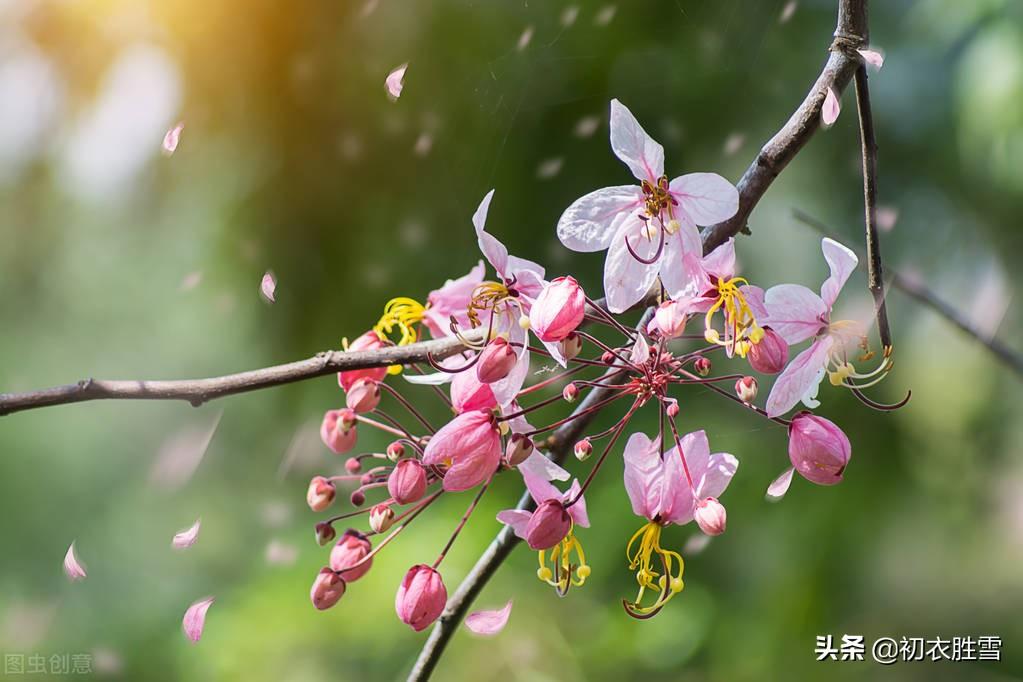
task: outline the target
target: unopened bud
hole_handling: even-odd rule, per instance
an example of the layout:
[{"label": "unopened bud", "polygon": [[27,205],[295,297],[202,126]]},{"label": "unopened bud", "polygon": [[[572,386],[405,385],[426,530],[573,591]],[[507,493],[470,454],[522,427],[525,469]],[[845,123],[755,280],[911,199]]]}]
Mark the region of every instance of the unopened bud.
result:
[{"label": "unopened bud", "polygon": [[396,461],[405,455],[405,448],[403,444],[397,440],[388,445],[386,453],[388,459],[392,461]]},{"label": "unopened bud", "polygon": [[346,404],[348,408],[358,413],[363,413],[370,412],[376,408],[380,401],[380,389],[377,381],[367,378],[361,378],[356,381],[346,393]]},{"label": "unopened bud", "polygon": [[669,403],[666,408],[666,413],[670,418],[674,418],[678,416],[680,410],[679,405],[677,400],[672,399]]},{"label": "unopened bud", "polygon": [[347,459],[345,463],[345,467],[346,471],[350,474],[354,474],[358,473],[361,469],[361,462],[357,457],[352,457]]},{"label": "unopened bud", "polygon": [[324,567],[319,573],[313,583],[310,594],[311,600],[315,608],[319,610],[325,610],[330,608],[338,602],[345,592],[347,583],[330,568]]},{"label": "unopened bud", "polygon": [[583,339],[578,333],[572,332],[560,342],[559,347],[563,356],[567,360],[571,360],[578,356],[583,347]]},{"label": "unopened bud", "polygon": [[415,502],[422,498],[427,488],[427,478],[426,471],[422,464],[416,459],[404,459],[399,461],[389,475],[387,482],[388,492],[397,504],[403,505]]},{"label": "unopened bud", "polygon": [[561,500],[555,499],[548,499],[539,505],[532,515],[526,527],[524,535],[529,547],[534,550],[547,550],[557,545],[571,531],[572,519]]},{"label": "unopened bud", "polygon": [[769,328],[765,328],[761,339],[750,348],[747,357],[753,369],[766,374],[775,374],[780,372],[785,366],[788,360],[788,345],[778,333]]},{"label": "unopened bud", "polygon": [[366,559],[372,549],[372,545],[366,536],[355,530],[349,529],[341,537],[331,551],[329,560],[330,568],[337,572],[346,582],[353,582],[364,576],[370,569],[372,565],[372,558]]},{"label": "unopened bud", "polygon": [[588,438],[585,438],[575,443],[574,448],[574,456],[580,461],[584,461],[589,458],[593,450],[591,442]]},{"label": "unopened bud", "polygon": [[603,364],[610,365],[615,361],[615,354],[610,351],[605,351],[601,357],[601,361]]},{"label": "unopened bud", "polygon": [[712,364],[708,358],[701,356],[694,361],[694,368],[697,374],[704,377],[708,376],[711,372]]},{"label": "unopened bud", "polygon": [[344,454],[353,448],[357,441],[357,430],[355,426],[355,412],[349,408],[339,410],[330,410],[326,412],[322,421],[320,431],[321,439],[327,447],[337,454]]},{"label": "unopened bud", "polygon": [[315,525],[315,535],[318,545],[325,546],[331,542],[336,536],[336,532],[331,523],[321,522]]},{"label": "unopened bud", "polygon": [[578,388],[574,382],[570,382],[570,383],[566,385],[562,392],[562,396],[565,401],[572,403],[577,399],[578,393]]},{"label": "unopened bud", "polygon": [[534,445],[532,439],[520,433],[513,433],[508,440],[505,453],[505,460],[508,466],[513,467],[517,466],[526,460],[532,453],[534,449]]},{"label": "unopened bud", "polygon": [[481,383],[488,384],[502,380],[512,371],[518,359],[514,349],[505,338],[499,336],[490,341],[481,352],[476,367],[477,378]]},{"label": "unopened bud", "polygon": [[789,441],[788,450],[791,463],[804,478],[821,485],[832,485],[840,482],[851,455],[851,446],[849,440],[839,427],[829,420],[804,412],[796,415],[789,426]]},{"label": "unopened bud", "polygon": [[736,382],[735,387],[736,394],[744,403],[752,403],[756,398],[758,390],[758,382],[753,376],[743,376]]},{"label": "unopened bud", "polygon": [[360,507],[364,504],[366,500],[365,495],[361,490],[356,490],[351,493],[350,497],[350,501],[351,505],[356,507]]},{"label": "unopened bud", "polygon": [[726,527],[726,509],[716,498],[708,497],[697,502],[697,507],[694,515],[698,525],[705,534],[710,536],[719,535],[725,531]]},{"label": "unopened bud", "polygon": [[317,512],[321,512],[330,506],[334,499],[336,494],[336,489],[333,483],[320,475],[312,478],[307,491],[307,502],[312,511]]},{"label": "unopened bud", "polygon": [[369,519],[369,524],[372,530],[377,533],[384,533],[393,525],[395,517],[394,512],[389,505],[384,502],[373,507],[370,512]]}]

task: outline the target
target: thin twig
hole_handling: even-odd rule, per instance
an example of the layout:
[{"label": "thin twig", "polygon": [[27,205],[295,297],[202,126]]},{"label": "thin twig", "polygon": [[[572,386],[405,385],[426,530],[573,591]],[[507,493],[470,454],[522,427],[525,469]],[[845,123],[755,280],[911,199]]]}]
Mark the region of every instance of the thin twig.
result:
[{"label": "thin twig", "polygon": [[[935,312],[982,345],[1021,378],[1023,378],[1023,356],[992,335],[981,331],[954,307],[935,293],[918,279],[906,276],[889,268],[889,284]],[[793,209],[793,218],[813,229],[823,236],[835,237],[835,233],[823,222],[798,209]]]}]

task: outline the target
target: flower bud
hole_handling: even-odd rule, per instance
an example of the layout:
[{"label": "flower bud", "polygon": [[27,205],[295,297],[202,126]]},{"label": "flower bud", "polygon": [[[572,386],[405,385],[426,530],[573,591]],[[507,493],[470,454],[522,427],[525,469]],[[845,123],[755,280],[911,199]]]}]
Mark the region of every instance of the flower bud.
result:
[{"label": "flower bud", "polygon": [[476,376],[481,383],[488,384],[502,380],[513,370],[518,358],[514,349],[505,338],[499,336],[491,340],[481,352],[476,367]]},{"label": "flower bud", "polygon": [[400,441],[394,441],[388,445],[386,452],[387,458],[392,461],[396,461],[405,455],[405,447]]},{"label": "flower bud", "polygon": [[427,486],[427,477],[425,467],[416,459],[404,459],[399,461],[389,475],[387,483],[388,492],[397,504],[403,505],[418,501],[425,493]]},{"label": "flower bud", "polygon": [[358,473],[361,469],[361,461],[355,457],[351,457],[346,460],[345,465],[346,471],[350,474],[354,474]]},{"label": "flower bud", "polygon": [[694,369],[699,376],[705,377],[709,375],[711,371],[712,363],[708,358],[701,356],[694,361]]},{"label": "flower bud", "polygon": [[609,365],[613,364],[616,359],[615,354],[610,351],[605,351],[601,356],[601,362],[604,364]]},{"label": "flower bud", "polygon": [[708,497],[698,502],[694,515],[696,521],[701,530],[707,535],[712,536],[722,534],[726,528],[726,509],[715,497]]},{"label": "flower bud", "polygon": [[505,453],[505,460],[508,466],[513,467],[517,466],[526,460],[532,453],[534,449],[534,445],[532,439],[520,433],[513,433],[510,437],[507,442]]},{"label": "flower bud", "polygon": [[832,485],[840,482],[851,455],[851,446],[849,440],[839,427],[827,419],[804,412],[794,417],[789,427],[789,440],[788,449],[790,460],[797,472],[809,481],[822,485]]},{"label": "flower bud", "polygon": [[753,344],[749,351],[747,356],[751,366],[754,370],[767,374],[775,374],[780,372],[785,366],[788,360],[789,352],[788,345],[778,333],[769,328],[765,328],[763,336],[758,343]]},{"label": "flower bud", "polygon": [[447,592],[440,573],[431,567],[421,564],[409,569],[402,581],[396,595],[395,606],[398,617],[415,631],[421,631],[436,621],[443,611],[447,600]]},{"label": "flower bud", "polygon": [[380,393],[379,382],[373,380],[368,378],[361,378],[354,383],[346,393],[346,404],[348,408],[358,413],[363,413],[370,412],[376,408],[380,401]]},{"label": "flower bud", "polygon": [[574,448],[574,456],[580,461],[584,461],[589,458],[593,450],[591,442],[588,438],[585,438],[575,443]]},{"label": "flower bud", "polygon": [[547,550],[557,545],[570,531],[572,523],[571,517],[561,501],[557,499],[549,499],[539,505],[532,515],[525,529],[525,538],[530,548],[534,550]]},{"label": "flower bud", "polygon": [[320,430],[321,439],[327,447],[337,454],[344,454],[355,446],[357,439],[357,430],[354,425],[355,412],[349,408],[340,410],[329,410],[325,413]]},{"label": "flower bud", "polygon": [[578,388],[574,382],[571,382],[566,385],[562,392],[562,396],[565,401],[572,403],[577,399],[578,393]]},{"label": "flower bud", "polygon": [[307,502],[312,511],[317,512],[321,512],[330,506],[334,499],[336,494],[336,489],[333,483],[327,479],[321,476],[316,476],[312,478],[307,491]]},{"label": "flower bud", "polygon": [[323,567],[312,584],[310,595],[312,603],[316,609],[321,610],[329,609],[337,603],[344,594],[346,589],[346,582],[329,568]]},{"label": "flower bud", "polygon": [[752,403],[756,398],[758,390],[758,382],[754,377],[746,375],[736,381],[735,388],[736,395],[745,403]]},{"label": "flower bud", "polygon": [[585,293],[573,277],[568,276],[556,278],[546,285],[534,302],[530,311],[530,325],[537,337],[546,342],[557,342],[564,339],[579,326],[584,317],[586,305]]},{"label": "flower bud", "polygon": [[346,582],[353,582],[365,575],[370,569],[372,565],[372,558],[360,564],[372,550],[372,546],[368,538],[357,531],[349,529],[341,537],[331,551],[329,559],[330,568],[337,572]]},{"label": "flower bud", "polygon": [[649,328],[656,329],[662,336],[669,339],[681,336],[684,332],[689,306],[674,300],[668,300],[658,306],[651,324]]},{"label": "flower bud", "polygon": [[[386,377],[387,371],[386,367],[361,369],[342,372],[338,373],[338,382],[342,389],[347,392],[359,379],[366,378],[380,382]],[[370,330],[358,338],[348,346],[347,351],[363,351],[380,349],[387,345],[376,331]]]},{"label": "flower bud", "polygon": [[567,360],[571,360],[578,356],[583,347],[583,340],[581,336],[574,331],[560,341],[559,347],[563,357]]},{"label": "flower bud", "polygon": [[380,503],[371,508],[369,516],[369,524],[372,530],[377,533],[385,533],[394,524],[395,515],[389,504],[384,503]]},{"label": "flower bud", "polygon": [[666,408],[665,407],[665,411],[668,417],[673,418],[677,417],[680,411],[679,405],[677,399],[670,399]]},{"label": "flower bud", "polygon": [[321,522],[315,525],[315,534],[318,545],[325,546],[332,541],[336,536],[336,532],[331,523]]}]

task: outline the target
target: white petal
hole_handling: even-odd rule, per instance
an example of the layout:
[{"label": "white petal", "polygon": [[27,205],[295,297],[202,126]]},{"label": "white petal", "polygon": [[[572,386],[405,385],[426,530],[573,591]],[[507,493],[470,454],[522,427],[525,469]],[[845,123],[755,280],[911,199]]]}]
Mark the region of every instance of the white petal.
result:
[{"label": "white petal", "polygon": [[402,92],[404,84],[404,77],[409,63],[404,63],[391,71],[386,78],[385,83],[388,94],[392,100],[397,100],[400,96]]},{"label": "white petal", "polygon": [[497,239],[485,231],[486,224],[489,208],[495,190],[491,189],[484,197],[471,219],[477,235],[479,248],[485,257],[500,275],[504,277],[508,267],[508,252],[506,247]]},{"label": "white petal", "polygon": [[592,252],[607,249],[614,235],[614,220],[620,213],[638,209],[642,203],[640,190],[635,184],[602,188],[585,195],[571,204],[562,215],[557,226],[557,234],[562,243],[569,249],[579,252]]},{"label": "white petal", "polygon": [[201,522],[198,518],[195,523],[189,528],[174,535],[172,542],[172,547],[176,549],[184,549],[194,545],[198,538]]},{"label": "white petal", "polygon": [[726,179],[716,173],[691,173],[673,179],[669,185],[671,193],[679,200],[682,210],[699,226],[712,225],[726,220],[734,216],[738,208],[738,190]]},{"label": "white petal", "polygon": [[830,276],[821,286],[821,298],[830,310],[846,281],[859,262],[855,253],[843,245],[829,238],[823,238],[822,243],[822,251],[830,269]]},{"label": "white petal", "polygon": [[863,58],[864,62],[874,67],[878,70],[882,69],[884,62],[884,57],[881,52],[873,49],[858,49],[857,51],[861,56]]},{"label": "white petal", "polygon": [[613,98],[610,109],[610,140],[613,151],[630,169],[636,179],[655,181],[663,175],[664,159],[664,151],[662,146],[650,137],[640,125],[629,109]]},{"label": "white petal", "polygon": [[786,494],[791,484],[793,478],[794,468],[789,467],[768,486],[766,496],[769,501],[778,501]]},{"label": "white petal", "polygon": [[607,253],[604,272],[604,287],[609,310],[614,313],[621,313],[644,298],[657,276],[660,266],[659,262],[648,264],[638,261],[630,252],[626,245],[627,239],[636,253],[649,260],[656,253],[657,247],[656,241],[645,237],[640,233],[644,227],[643,222],[633,216],[619,216],[619,221],[625,220],[626,225],[618,229]]},{"label": "white petal", "polygon": [[570,473],[535,449],[532,454],[518,466],[519,471],[524,474],[528,473],[544,480],[551,481],[555,480],[562,481],[567,481],[570,477]]},{"label": "white petal", "polygon": [[826,126],[830,126],[835,123],[840,113],[840,102],[834,90],[829,86],[822,106],[821,115],[822,123]]},{"label": "white petal", "polygon": [[275,294],[277,283],[275,276],[271,271],[267,271],[264,275],[261,281],[260,288],[260,292],[264,299],[271,303],[275,303]]},{"label": "white petal", "polygon": [[629,358],[631,362],[637,365],[642,365],[646,363],[650,356],[649,346],[645,338],[641,334],[637,334],[637,339],[631,350]]},{"label": "white petal", "polygon": [[184,122],[180,122],[175,126],[167,131],[163,140],[162,147],[165,154],[170,155],[174,153],[179,143],[181,134],[185,126]]},{"label": "white petal", "polygon": [[455,375],[448,372],[439,372],[421,375],[414,375],[406,371],[402,373],[402,377],[409,383],[417,385],[442,385],[451,382]]},{"label": "white petal", "polygon": [[828,309],[824,301],[813,292],[801,285],[791,284],[783,284],[772,287],[765,293],[764,302],[768,315],[761,323],[772,327],[789,345],[798,343],[814,336],[824,324],[820,318],[827,315]]}]

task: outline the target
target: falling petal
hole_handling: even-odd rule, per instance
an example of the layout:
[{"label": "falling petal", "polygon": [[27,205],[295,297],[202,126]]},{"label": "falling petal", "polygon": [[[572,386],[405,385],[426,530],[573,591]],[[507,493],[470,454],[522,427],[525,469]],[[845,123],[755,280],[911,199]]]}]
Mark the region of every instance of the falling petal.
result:
[{"label": "falling petal", "polygon": [[555,177],[561,170],[563,163],[563,157],[554,157],[541,162],[536,171],[537,177],[541,179],[549,179]]},{"label": "falling petal", "polygon": [[275,293],[277,285],[277,281],[272,271],[267,271],[264,275],[261,281],[260,292],[264,299],[271,303],[275,303]]},{"label": "falling petal", "polygon": [[277,540],[271,540],[268,544],[265,551],[265,560],[269,565],[282,566],[288,566],[292,565],[296,562],[298,554],[297,548],[292,545],[283,543]]},{"label": "falling petal", "polygon": [[703,533],[697,533],[690,536],[684,545],[682,552],[684,557],[689,557],[694,556],[704,551],[711,541],[713,536],[707,535]]},{"label": "falling petal", "polygon": [[431,134],[427,132],[422,132],[416,140],[414,147],[414,153],[421,157],[425,157],[432,150],[433,138]]},{"label": "falling petal", "polygon": [[179,143],[181,134],[184,128],[184,122],[180,122],[175,126],[167,131],[163,140],[162,147],[165,154],[170,155],[174,153]]},{"label": "falling petal", "polygon": [[161,447],[150,471],[149,480],[150,484],[168,490],[174,490],[185,484],[192,476],[206,453],[218,426],[222,414],[221,410],[207,427],[190,426],[183,428],[167,439]]},{"label": "falling petal", "polygon": [[188,273],[182,280],[179,286],[179,291],[184,292],[190,291],[196,288],[202,282],[202,272],[198,271],[193,271],[195,272]]},{"label": "falling petal", "polygon": [[194,643],[198,643],[203,633],[207,611],[214,602],[214,597],[207,597],[192,604],[186,611],[183,618],[182,624],[185,635]]},{"label": "falling petal", "polygon": [[295,466],[303,472],[311,471],[321,463],[322,446],[319,434],[320,424],[320,419],[311,419],[297,429],[288,445],[278,469],[277,475],[282,481]]},{"label": "falling petal", "polygon": [[73,582],[79,581],[85,579],[87,575],[85,568],[79,561],[76,555],[74,542],[72,542],[67,551],[65,556],[63,565],[64,571],[69,580]]},{"label": "falling petal", "polygon": [[866,63],[874,67],[879,70],[881,69],[884,63],[884,55],[879,51],[871,49],[858,49],[857,51]]},{"label": "falling petal", "polygon": [[525,28],[518,41],[517,46],[517,51],[522,51],[530,44],[534,31],[534,27],[531,25]]},{"label": "falling petal", "polygon": [[822,107],[821,116],[822,121],[825,126],[831,126],[837,119],[840,112],[840,102],[833,89],[829,86],[827,90],[826,96]]},{"label": "falling petal", "polygon": [[745,141],[745,135],[738,132],[736,132],[731,134],[726,138],[723,149],[725,156],[731,156],[740,150]]},{"label": "falling petal", "polygon": [[194,545],[198,538],[201,522],[198,518],[195,523],[189,528],[174,535],[172,542],[172,547],[176,549],[184,549]]},{"label": "falling petal", "polygon": [[260,515],[261,520],[264,525],[270,528],[280,528],[287,524],[292,515],[292,507],[290,504],[277,500],[279,501],[269,501],[264,504],[261,510]]},{"label": "falling petal", "polygon": [[596,116],[585,116],[576,123],[573,133],[576,137],[583,138],[587,138],[591,136],[596,132],[600,125],[601,121],[600,117]]},{"label": "falling petal", "polygon": [[465,624],[468,629],[476,634],[485,635],[497,635],[506,625],[510,615],[512,607],[512,602],[510,599],[502,609],[476,611],[467,616],[465,620]]},{"label": "falling petal", "polygon": [[895,226],[898,220],[899,212],[898,208],[887,206],[877,206],[876,221],[878,227],[885,232],[890,232]]},{"label": "falling petal", "polygon": [[595,17],[594,23],[599,26],[605,26],[609,24],[615,16],[617,9],[616,5],[607,5],[600,10]]},{"label": "falling petal", "polygon": [[779,18],[779,24],[785,24],[790,20],[796,11],[798,4],[796,0],[789,0],[783,8],[782,12]]},{"label": "falling petal", "polygon": [[576,5],[572,5],[565,8],[562,13],[560,19],[562,26],[569,27],[576,21],[579,11],[579,7]]},{"label": "falling petal", "polygon": [[404,63],[391,71],[388,75],[385,82],[387,91],[392,100],[397,100],[400,96],[403,90],[405,73],[409,63]]},{"label": "falling petal", "polygon": [[638,335],[637,339],[630,353],[629,361],[637,365],[642,365],[646,363],[649,358],[650,354],[649,346],[642,335]]},{"label": "falling petal", "polygon": [[767,490],[767,499],[770,501],[778,501],[787,493],[793,478],[794,468],[789,467],[771,483]]}]

